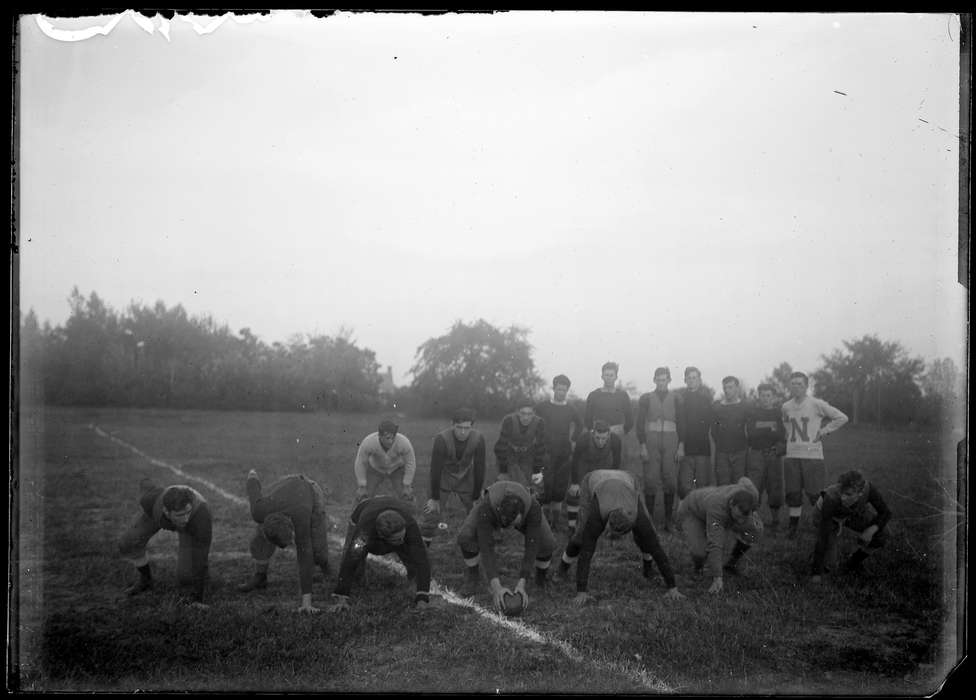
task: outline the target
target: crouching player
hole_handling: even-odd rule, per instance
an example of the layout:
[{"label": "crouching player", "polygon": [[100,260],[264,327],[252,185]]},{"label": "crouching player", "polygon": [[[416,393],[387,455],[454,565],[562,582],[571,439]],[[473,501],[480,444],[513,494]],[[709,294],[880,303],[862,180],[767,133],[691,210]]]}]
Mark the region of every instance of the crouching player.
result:
[{"label": "crouching player", "polygon": [[[759,538],[763,528],[762,521],[756,509],[758,505],[758,493],[753,483],[746,477],[741,477],[736,484],[700,488],[689,492],[679,506],[678,519],[691,554],[696,575],[700,574],[707,560],[707,572],[713,579],[708,593],[719,593],[723,588],[723,571],[736,575],[739,560]],[[726,539],[731,533],[737,540],[729,560],[723,567],[722,563]]]},{"label": "crouching player", "polygon": [[582,433],[577,441],[571,458],[570,471],[570,487],[567,493],[568,528],[571,534],[577,529],[580,505],[580,480],[588,473],[597,469],[620,469],[622,461],[622,442],[620,437],[612,431],[610,426],[604,420],[596,420],[591,430]]},{"label": "crouching player", "polygon": [[483,565],[489,583],[493,603],[497,609],[502,610],[504,595],[514,592],[501,585],[494,550],[494,533],[503,528],[513,528],[524,535],[524,551],[520,574],[515,590],[523,598],[523,608],[527,608],[529,600],[524,584],[535,566],[535,585],[544,589],[547,584],[547,573],[555,543],[548,521],[543,517],[540,504],[531,495],[527,488],[514,481],[498,481],[486,489],[483,496],[461,526],[457,539],[466,567],[466,586],[468,596],[474,592],[480,583],[479,564]]},{"label": "crouching player", "polygon": [[475,501],[479,498],[484,481],[486,456],[486,443],[483,435],[474,428],[474,414],[471,409],[461,408],[456,411],[452,420],[452,427],[437,434],[433,440],[429,474],[429,497],[425,505],[421,528],[424,541],[429,547],[441,523],[442,500],[455,493],[468,515],[472,510]]},{"label": "crouching player", "polygon": [[886,539],[885,527],[891,516],[890,510],[877,488],[865,480],[860,471],[852,470],[841,475],[837,482],[823,491],[815,504],[814,521],[817,525],[817,539],[813,558],[811,582],[820,583],[826,560],[833,561],[836,557],[837,537],[845,527],[859,534],[859,545],[845,563],[844,570],[849,573],[859,573],[871,550],[883,547]]},{"label": "crouching player", "polygon": [[252,517],[258,525],[250,544],[250,552],[256,564],[255,572],[249,581],[237,587],[241,593],[266,588],[269,565],[276,548],[285,549],[294,542],[298,567],[301,598],[299,612],[316,612],[320,609],[312,607],[312,587],[314,566],[318,565],[324,575],[328,575],[328,522],[325,510],[325,497],[320,485],[303,475],[289,475],[272,484],[266,494],[262,494],[262,486],[256,470],[251,469],[247,475],[246,488]]},{"label": "crouching player", "polygon": [[138,581],[126,589],[127,595],[136,595],[153,588],[153,582],[146,546],[151,538],[161,529],[178,532],[179,537],[177,575],[179,586],[190,588],[192,605],[205,608],[203,601],[208,574],[208,560],[212,537],[212,517],[207,503],[201,494],[189,486],[175,485],[162,488],[146,478],[140,483],[142,493],[139,503],[143,510],[122,537],[119,544],[120,554],[134,565],[140,576]]},{"label": "crouching player", "polygon": [[335,602],[329,609],[330,613],[349,609],[349,597],[353,580],[369,554],[380,556],[395,552],[405,567],[408,580],[412,580],[415,585],[414,603],[417,610],[425,610],[431,601],[430,596],[431,571],[426,546],[421,536],[420,527],[414,517],[411,505],[391,496],[380,496],[361,501],[356,507],[350,517],[337,583],[333,595]]},{"label": "crouching player", "polygon": [[674,575],[667,557],[661,546],[653,526],[644,500],[639,478],[628,472],[611,469],[601,469],[589,473],[583,478],[581,486],[580,526],[570,539],[554,577],[556,581],[565,580],[571,565],[577,561],[577,595],[574,601],[577,605],[582,605],[593,599],[587,591],[590,566],[598,539],[606,528],[610,537],[616,539],[631,532],[642,554],[644,578],[653,577],[652,559],[660,571],[668,589],[664,597],[670,600],[680,599],[684,597],[677,589]]}]

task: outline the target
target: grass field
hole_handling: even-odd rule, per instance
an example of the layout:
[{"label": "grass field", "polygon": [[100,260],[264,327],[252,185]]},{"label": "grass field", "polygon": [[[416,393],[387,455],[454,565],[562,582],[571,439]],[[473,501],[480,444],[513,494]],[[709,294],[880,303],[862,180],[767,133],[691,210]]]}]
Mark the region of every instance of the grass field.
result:
[{"label": "grass field", "polygon": [[[150,476],[162,485],[183,482],[164,462],[242,498],[246,471],[256,468],[265,484],[289,473],[304,472],[327,488],[337,538],[354,496],[352,462],[359,439],[376,428],[377,416],[51,408],[22,411],[19,493],[19,589],[11,655],[19,670],[18,687],[26,691],[295,690],[330,692],[489,692],[835,694],[923,695],[935,692],[960,653],[956,632],[965,567],[957,558],[956,502],[954,454],[936,435],[843,429],[827,445],[827,463],[831,476],[856,466],[881,487],[893,511],[890,545],[867,561],[867,574],[858,578],[834,577],[815,587],[804,580],[814,540],[809,528],[797,542],[768,536],[746,555],[743,576],[728,580],[721,596],[706,595],[709,580],[696,580],[681,536],[661,535],[687,601],[665,604],[663,581],[642,579],[638,552],[630,539],[599,544],[589,586],[598,603],[579,610],[572,605],[573,585],[533,596],[524,621],[543,641],[522,637],[467,607],[444,604],[421,616],[410,609],[411,590],[403,576],[373,561],[366,589],[355,589],[352,613],[300,616],[293,549],[275,555],[268,589],[244,596],[233,589],[252,572],[248,543],[253,526],[245,506],[190,480],[210,502],[215,518],[209,610],[197,610],[178,603],[174,578],[176,535],[162,531],[149,545],[157,584],[152,593],[128,600],[120,593],[136,574],[117,554],[117,536],[138,513],[139,479]],[[456,591],[464,568],[451,538],[462,516],[456,503],[448,518],[450,529],[430,547],[435,580]],[[402,418],[400,430],[412,440],[418,455],[417,500],[425,498],[431,439],[443,423]],[[509,534],[502,545],[503,581],[514,580],[521,549],[517,536]],[[325,606],[335,580],[315,580],[314,603]],[[96,432],[93,426],[141,451],[142,455]],[[494,443],[497,424],[478,425]],[[566,541],[557,535],[557,557]],[[489,606],[484,593],[473,602]]]}]

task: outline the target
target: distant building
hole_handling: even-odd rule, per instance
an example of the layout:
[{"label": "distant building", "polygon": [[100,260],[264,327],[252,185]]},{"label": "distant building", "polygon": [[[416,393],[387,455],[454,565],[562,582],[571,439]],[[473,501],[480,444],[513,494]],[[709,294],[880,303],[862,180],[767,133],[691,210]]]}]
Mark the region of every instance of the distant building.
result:
[{"label": "distant building", "polygon": [[396,391],[396,386],[393,380],[392,366],[387,366],[387,372],[381,375],[381,382],[378,391],[381,405],[385,407],[394,407],[393,402]]}]

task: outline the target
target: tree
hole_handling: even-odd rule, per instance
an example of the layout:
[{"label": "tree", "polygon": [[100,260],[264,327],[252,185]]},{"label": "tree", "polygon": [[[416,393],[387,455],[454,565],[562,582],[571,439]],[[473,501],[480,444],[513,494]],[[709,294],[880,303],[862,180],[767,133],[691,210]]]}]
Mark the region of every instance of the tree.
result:
[{"label": "tree", "polygon": [[772,373],[763,379],[763,383],[772,385],[777,396],[784,400],[789,396],[789,392],[790,376],[793,371],[792,366],[787,362],[783,362],[773,369]]},{"label": "tree", "polygon": [[813,374],[817,395],[850,415],[854,425],[870,419],[881,427],[885,421],[900,424],[907,423],[914,419],[921,394],[918,381],[925,365],[923,358],[911,358],[899,342],[881,340],[875,335],[866,335],[860,339],[843,342],[845,350],[836,349],[830,356],[822,356],[823,367]]},{"label": "tree", "polygon": [[446,335],[429,339],[417,349],[415,365],[409,370],[413,376],[410,394],[414,409],[425,415],[450,415],[457,406],[469,406],[481,415],[498,416],[510,410],[517,400],[534,397],[544,384],[536,370],[531,356],[532,348],[527,340],[528,330],[514,325],[505,330],[501,330],[480,319],[470,325],[457,321]]},{"label": "tree", "polygon": [[924,424],[933,425],[952,422],[956,417],[959,407],[959,398],[961,391],[959,372],[955,364],[950,357],[934,359],[928,367],[920,382],[923,395],[921,407],[919,411],[919,421]]}]

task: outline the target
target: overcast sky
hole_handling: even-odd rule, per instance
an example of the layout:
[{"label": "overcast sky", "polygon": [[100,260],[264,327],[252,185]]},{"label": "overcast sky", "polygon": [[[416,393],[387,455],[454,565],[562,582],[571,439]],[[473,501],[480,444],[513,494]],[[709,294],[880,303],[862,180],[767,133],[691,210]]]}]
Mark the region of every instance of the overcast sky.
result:
[{"label": "overcast sky", "polygon": [[[844,340],[874,333],[928,359],[947,355],[964,367],[966,296],[957,284],[959,23],[955,15],[564,13],[461,15],[341,14],[324,20],[280,13],[247,24],[228,20],[207,34],[177,17],[162,34],[158,18],[149,33],[126,16],[107,34],[73,42],[48,36],[34,15],[21,20],[20,125],[21,307],[56,325],[66,321],[71,287],[97,294],[120,313],[132,302],[176,304],[274,343],[295,334],[336,334],[343,326],[404,384],[420,343],[447,332],[456,319],[528,327],[538,369],[545,379],[566,372],[579,396],[599,385],[602,362],[620,362],[620,379],[649,391],[654,366],[669,365],[679,387],[684,365],[697,364],[712,387],[732,373],[752,387],[783,360],[809,372]],[[103,19],[47,20],[56,32],[106,24]]]}]

